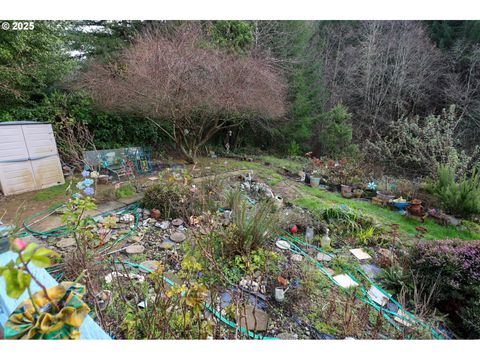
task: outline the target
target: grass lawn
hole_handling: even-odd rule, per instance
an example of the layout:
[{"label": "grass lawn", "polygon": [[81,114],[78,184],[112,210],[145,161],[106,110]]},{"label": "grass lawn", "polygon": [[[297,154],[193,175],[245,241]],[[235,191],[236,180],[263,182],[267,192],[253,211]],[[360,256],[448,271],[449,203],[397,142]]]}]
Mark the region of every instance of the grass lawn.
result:
[{"label": "grass lawn", "polygon": [[480,240],[480,233],[475,233],[465,230],[458,230],[454,227],[450,226],[442,226],[429,219],[422,223],[414,219],[407,218],[392,210],[367,202],[351,199],[345,199],[339,193],[335,193],[300,185],[300,190],[306,195],[293,201],[295,204],[311,210],[318,209],[345,204],[351,208],[371,216],[382,225],[400,224],[400,233],[406,238],[413,238],[417,232],[414,227],[420,226],[424,227],[428,230],[424,235],[423,239],[432,240],[455,238],[459,238],[465,240]]},{"label": "grass lawn", "polygon": [[61,195],[65,195],[66,190],[69,184],[69,182],[65,182],[64,184],[54,186],[44,189],[37,191],[33,197],[33,200],[38,201],[43,201],[52,199],[60,196]]},{"label": "grass lawn", "polygon": [[259,156],[258,159],[271,164],[276,167],[285,168],[291,171],[292,172],[296,173],[302,170],[306,162],[305,160],[301,161],[300,159],[293,160],[295,159],[283,159],[277,158],[273,156]]}]

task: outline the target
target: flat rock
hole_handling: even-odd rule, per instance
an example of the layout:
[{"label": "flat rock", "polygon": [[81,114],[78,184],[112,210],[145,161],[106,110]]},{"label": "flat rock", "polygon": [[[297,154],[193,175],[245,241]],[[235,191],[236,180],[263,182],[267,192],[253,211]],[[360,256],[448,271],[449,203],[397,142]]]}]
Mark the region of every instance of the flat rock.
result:
[{"label": "flat rock", "polygon": [[125,250],[128,254],[135,254],[142,253],[145,251],[145,247],[142,245],[135,244],[133,245],[128,246]]},{"label": "flat rock", "polygon": [[371,259],[371,256],[360,248],[355,248],[357,249],[350,249],[350,252],[359,260],[366,260]]},{"label": "flat rock", "polygon": [[185,222],[182,219],[178,218],[173,220],[172,221],[172,225],[177,226],[179,226],[183,224]]},{"label": "flat rock", "polygon": [[76,245],[75,239],[73,238],[64,238],[56,243],[56,246],[60,248],[64,248],[74,246]]},{"label": "flat rock", "polygon": [[291,256],[291,260],[295,262],[301,262],[303,260],[303,256],[299,254],[294,254]]},{"label": "flat rock", "polygon": [[354,287],[358,286],[358,283],[356,282],[349,276],[345,274],[341,274],[339,275],[333,277],[333,278],[341,287],[346,288]]},{"label": "flat rock", "polygon": [[255,306],[247,304],[245,308],[241,308],[239,312],[240,314],[236,315],[236,319],[240,326],[252,331],[266,331],[269,318],[269,315],[264,311],[254,307]]},{"label": "flat rock", "polygon": [[319,261],[331,261],[332,257],[331,256],[321,252],[320,251],[317,255],[316,259]]},{"label": "flat rock", "polygon": [[389,297],[372,285],[367,293],[370,298],[379,305],[381,306],[385,306],[388,302],[389,301]]},{"label": "flat rock", "polygon": [[[161,264],[160,262],[153,260],[148,260],[143,262],[139,265],[141,265],[151,270],[152,271],[156,271]],[[141,271],[146,272],[148,272],[144,269],[140,268]]]},{"label": "flat rock", "polygon": [[184,233],[180,232],[174,232],[174,233],[170,235],[170,239],[175,242],[177,243],[181,243],[182,242],[186,239],[186,235]]}]

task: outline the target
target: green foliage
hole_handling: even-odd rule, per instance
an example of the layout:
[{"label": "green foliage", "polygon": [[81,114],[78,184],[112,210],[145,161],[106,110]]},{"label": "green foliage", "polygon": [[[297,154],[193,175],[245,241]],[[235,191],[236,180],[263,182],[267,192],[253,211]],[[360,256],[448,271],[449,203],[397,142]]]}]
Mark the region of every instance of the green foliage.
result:
[{"label": "green foliage", "polygon": [[160,209],[161,217],[165,219],[183,216],[183,210],[187,204],[188,189],[181,185],[175,182],[169,182],[162,184],[158,184],[150,187],[145,191],[144,196],[141,202],[142,207],[149,209]]},{"label": "green foliage", "polygon": [[[61,155],[63,155],[63,147],[71,146],[63,141],[62,134],[67,126],[79,123],[85,125],[94,136],[93,138],[95,145],[98,149],[106,149],[134,145],[142,145],[148,148],[155,147],[165,143],[166,139],[149,120],[131,115],[121,116],[97,111],[93,107],[90,97],[81,92],[75,92],[67,93],[56,90],[47,94],[33,106],[25,106],[7,109],[2,113],[0,108],[1,121],[12,120],[30,120],[34,119],[45,122],[51,123],[57,138],[57,143]],[[90,147],[83,150],[92,150]]]},{"label": "green foliage", "polygon": [[52,199],[61,195],[65,195],[66,193],[66,189],[68,185],[68,181],[64,184],[58,185],[48,188],[40,190],[33,195],[33,200],[38,201],[43,201]]},{"label": "green foliage", "polygon": [[273,213],[275,204],[271,201],[262,201],[252,208],[247,202],[237,198],[233,204],[232,211],[232,228],[234,235],[230,242],[226,244],[230,250],[229,252],[234,255],[250,255],[252,251],[262,247],[273,234],[276,219]]},{"label": "green foliage", "polygon": [[238,255],[233,259],[233,266],[230,268],[236,268],[240,269],[244,273],[251,274],[258,270],[267,270],[268,273],[274,273],[274,274],[279,272],[279,264],[280,256],[278,253],[260,248],[252,251],[249,256],[245,255],[242,256]]},{"label": "green foliage", "polygon": [[133,196],[136,192],[134,187],[131,183],[127,183],[119,187],[115,192],[116,199],[117,198],[127,198]]},{"label": "green foliage", "polygon": [[35,104],[45,96],[53,86],[58,86],[60,81],[76,67],[75,63],[64,48],[63,31],[58,22],[50,21],[34,21],[34,30],[28,31],[0,31],[0,76],[2,83],[0,90],[0,117],[4,118],[3,114],[13,108]]},{"label": "green foliage", "polygon": [[246,21],[230,20],[219,20],[213,22],[210,28],[210,35],[214,43],[221,47],[228,48],[238,52],[240,51],[244,51],[250,47],[253,43],[253,29],[252,24]]},{"label": "green foliage", "polygon": [[458,174],[462,175],[477,164],[480,148],[475,148],[469,155],[461,149],[461,145],[455,135],[456,127],[459,121],[455,111],[455,107],[451,106],[448,110],[443,110],[440,116],[430,115],[424,118],[417,117],[409,118],[402,118],[390,124],[387,136],[374,142],[367,141],[367,150],[371,158],[376,160],[393,171],[400,171],[417,176],[426,175],[431,176],[435,174],[440,164],[447,164],[456,170]]},{"label": "green foliage", "polygon": [[368,236],[371,231],[373,236],[373,219],[345,206],[338,206],[334,207],[330,207],[319,211],[318,215],[320,219],[335,227],[338,232],[344,234],[358,234],[363,232],[364,236]]},{"label": "green foliage", "polygon": [[362,246],[366,246],[370,245],[375,232],[375,228],[373,226],[369,226],[357,232],[355,236],[357,239],[357,243]]},{"label": "green foliage", "polygon": [[288,150],[288,155],[292,157],[301,155],[301,149],[298,143],[294,140],[293,139],[290,143]]},{"label": "green foliage", "polygon": [[444,49],[449,49],[459,40],[466,40],[473,43],[478,43],[480,40],[480,21],[476,20],[472,21],[458,20],[434,20],[432,21],[427,21],[430,36],[439,48]]},{"label": "green foliage", "polygon": [[396,264],[384,270],[381,275],[381,279],[383,284],[385,288],[394,293],[399,293],[403,289],[407,290],[411,289],[412,285],[412,278],[410,274],[405,272],[401,266]]},{"label": "green foliage", "polygon": [[320,114],[316,120],[319,128],[315,142],[315,147],[319,154],[332,158],[337,159],[344,157],[355,156],[358,152],[357,147],[351,143],[352,141],[352,125],[350,121],[352,116],[343,105],[338,104],[329,111],[325,113]]},{"label": "green foliage", "polygon": [[23,294],[25,290],[28,290],[30,296],[30,291],[29,289],[31,281],[34,277],[28,267],[31,262],[38,267],[45,268],[51,266],[51,259],[60,256],[53,251],[39,246],[37,244],[31,243],[27,245],[22,239],[18,238],[14,240],[12,238],[10,249],[18,254],[18,256],[15,261],[10,261],[4,266],[0,266],[0,276],[3,276],[5,282],[7,295],[12,298],[17,299]]},{"label": "green foliage", "polygon": [[480,172],[478,168],[474,169],[472,175],[468,177],[464,174],[458,181],[454,178],[456,173],[455,169],[447,165],[442,165],[438,167],[437,178],[431,183],[429,187],[431,191],[440,201],[446,210],[460,216],[466,217],[480,213]]}]

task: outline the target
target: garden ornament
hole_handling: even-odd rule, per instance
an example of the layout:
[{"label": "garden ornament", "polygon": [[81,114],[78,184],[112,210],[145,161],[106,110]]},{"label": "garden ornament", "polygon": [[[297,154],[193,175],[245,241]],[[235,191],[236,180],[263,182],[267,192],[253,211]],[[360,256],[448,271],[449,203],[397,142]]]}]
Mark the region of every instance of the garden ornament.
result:
[{"label": "garden ornament", "polygon": [[368,190],[375,190],[377,189],[377,185],[374,181],[370,181],[372,182],[369,182],[367,186]]},{"label": "garden ornament", "polygon": [[[49,297],[60,311],[55,311],[53,306],[42,291],[33,294],[34,307],[30,298],[22,302],[10,316],[5,325],[5,339],[45,339],[49,340],[62,339],[80,339],[80,333],[79,329],[91,309],[81,300],[85,293],[85,288],[83,285],[71,282],[63,282],[56,286],[46,290]],[[39,315],[36,311],[35,307],[41,310]]]}]

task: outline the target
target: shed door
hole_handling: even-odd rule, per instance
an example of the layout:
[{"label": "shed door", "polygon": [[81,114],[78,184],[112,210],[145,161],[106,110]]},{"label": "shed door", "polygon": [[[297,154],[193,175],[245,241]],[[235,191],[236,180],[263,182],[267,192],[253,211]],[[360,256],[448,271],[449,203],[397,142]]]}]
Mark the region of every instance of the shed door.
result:
[{"label": "shed door", "polygon": [[2,191],[5,195],[9,195],[29,191],[35,190],[36,185],[30,160],[28,161],[29,155],[27,147],[25,143],[21,125],[9,126],[0,126],[0,183]]},{"label": "shed door", "polygon": [[24,136],[31,162],[36,183],[38,189],[64,183],[64,179],[54,137],[53,130],[50,124],[36,124],[32,125],[22,125]]}]

